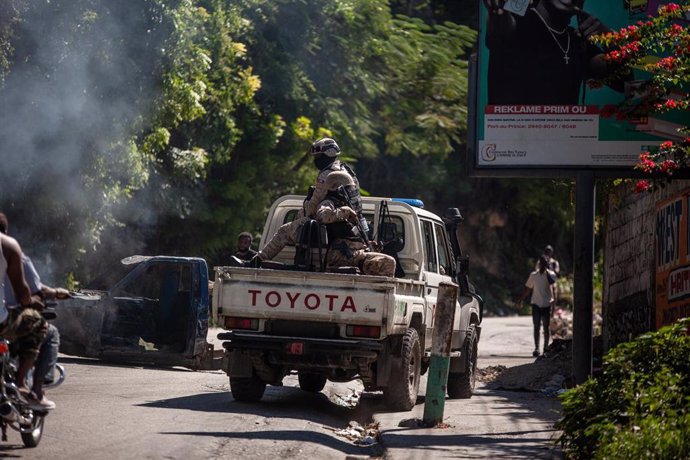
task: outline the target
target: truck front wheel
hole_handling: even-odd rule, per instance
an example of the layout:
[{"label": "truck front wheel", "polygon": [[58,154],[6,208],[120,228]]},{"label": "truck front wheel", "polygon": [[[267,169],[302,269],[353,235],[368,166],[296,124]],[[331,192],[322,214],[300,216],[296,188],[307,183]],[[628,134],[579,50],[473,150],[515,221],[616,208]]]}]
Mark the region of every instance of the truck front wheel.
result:
[{"label": "truck front wheel", "polygon": [[384,396],[387,406],[391,409],[397,411],[407,411],[413,408],[416,404],[419,388],[421,369],[421,350],[418,333],[415,329],[408,329],[402,338],[400,359],[397,364],[394,359],[393,371],[388,385],[384,390]]},{"label": "truck front wheel", "polygon": [[316,373],[309,373],[300,371],[298,375],[298,379],[300,388],[305,391],[309,392],[316,393],[320,392],[325,386],[327,379],[324,375]]},{"label": "truck front wheel", "polygon": [[454,399],[466,399],[471,398],[475,388],[477,357],[478,340],[476,334],[475,326],[471,325],[466,337],[465,346],[463,350],[465,369],[464,373],[449,373],[447,389],[449,398]]},{"label": "truck front wheel", "polygon": [[265,392],[266,384],[254,375],[248,378],[232,377],[229,378],[230,388],[231,393],[236,402],[256,402],[260,400]]}]

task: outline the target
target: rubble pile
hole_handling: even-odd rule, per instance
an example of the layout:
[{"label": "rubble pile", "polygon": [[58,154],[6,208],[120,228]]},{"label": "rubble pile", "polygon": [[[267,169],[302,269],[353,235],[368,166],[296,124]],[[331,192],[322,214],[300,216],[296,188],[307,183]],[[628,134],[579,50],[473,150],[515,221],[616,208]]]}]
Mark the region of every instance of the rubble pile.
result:
[{"label": "rubble pile", "polygon": [[[477,380],[486,383],[488,388],[493,389],[517,391],[539,391],[552,395],[558,394],[566,388],[572,387],[572,339],[555,339],[546,349],[542,355],[536,358],[534,362],[518,366],[507,368],[503,366],[492,366],[477,370]],[[602,358],[603,348],[602,335],[593,337],[593,362],[595,375],[600,369]]]},{"label": "rubble pile", "polygon": [[573,315],[572,311],[562,309],[557,307],[550,321],[550,329],[551,337],[555,340],[559,339],[563,340],[572,338],[573,324]]},{"label": "rubble pile", "polygon": [[[550,331],[552,339],[557,340],[557,339],[566,340],[572,339],[573,329],[573,311],[558,307],[555,310],[550,321]],[[594,311],[592,324],[593,330],[600,331],[602,326],[602,319],[601,315]]]},{"label": "rubble pile", "polygon": [[478,368],[476,374],[476,380],[480,382],[486,383],[490,383],[495,381],[507,368],[506,366],[502,365],[496,365],[494,366],[490,366],[483,368]]},{"label": "rubble pile", "polygon": [[350,421],[347,428],[334,431],[336,435],[344,437],[351,441],[356,445],[369,446],[377,443],[379,434],[379,423],[373,423],[363,426],[355,421]]},{"label": "rubble pile", "polygon": [[496,376],[494,380],[487,385],[490,388],[507,390],[556,392],[561,389],[570,385],[572,364],[572,355],[571,350],[572,340],[555,339],[547,348],[544,354],[540,356],[532,363],[508,368]]}]

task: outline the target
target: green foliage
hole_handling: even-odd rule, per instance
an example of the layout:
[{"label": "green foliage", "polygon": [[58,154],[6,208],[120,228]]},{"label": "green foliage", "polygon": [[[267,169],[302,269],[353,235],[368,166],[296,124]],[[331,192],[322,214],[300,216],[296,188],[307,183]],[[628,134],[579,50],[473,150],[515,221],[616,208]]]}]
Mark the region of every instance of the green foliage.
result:
[{"label": "green foliage", "polygon": [[[690,6],[685,1],[680,4],[670,3],[658,7],[658,15],[616,31],[593,37],[594,42],[608,49],[604,59],[615,72],[601,82],[593,82],[597,85],[631,74],[633,70],[644,70],[646,79],[636,82],[637,86],[618,106],[605,106],[602,111],[602,116],[616,115],[620,119],[638,120],[654,113],[686,112],[690,106],[690,96],[688,92],[690,59],[690,29],[683,18],[690,14]],[[678,169],[687,169],[690,152],[690,126],[681,125],[671,139],[650,150],[641,153],[636,167],[655,181],[641,180],[636,183],[636,192],[651,190],[666,183]]]},{"label": "green foliage", "polygon": [[[0,73],[6,77],[0,89],[0,136],[5,142],[0,180],[3,184],[0,209],[8,213],[28,253],[59,261],[52,269],[56,277],[72,272],[81,280],[116,258],[136,253],[160,253],[202,256],[215,265],[234,244],[240,230],[260,234],[268,206],[281,194],[304,192],[317,173],[305,151],[314,139],[328,135],[338,139],[344,161],[355,167],[364,189],[376,196],[419,196],[433,212],[455,205],[473,219],[467,230],[474,264],[481,265],[480,290],[495,293],[496,303],[506,302],[514,285],[521,286],[530,266],[525,261],[549,242],[558,247],[570,247],[567,235],[571,228],[568,185],[545,181],[467,180],[461,166],[467,127],[467,55],[476,41],[476,32],[455,22],[477,8],[439,1],[331,0],[142,0],[128,3],[97,0],[34,2],[10,0],[0,3]],[[541,218],[545,208],[551,210],[547,221]],[[496,214],[503,226],[491,226]]]},{"label": "green foliage", "polygon": [[564,417],[557,423],[557,428],[564,431],[559,440],[568,458],[577,459],[599,458],[604,459],[673,459],[690,457],[690,439],[687,435],[690,425],[690,336],[688,330],[690,319],[684,319],[657,332],[645,334],[630,342],[621,344],[605,355],[603,374],[564,394],[563,399]]},{"label": "green foliage", "polygon": [[384,126],[386,151],[387,155],[399,155],[403,150],[416,156],[427,155],[438,155],[447,156],[455,146],[464,143],[463,135],[466,131],[467,115],[466,101],[468,88],[466,55],[476,39],[476,32],[467,27],[448,22],[434,26],[428,26],[420,19],[398,16],[393,22],[394,27],[388,44],[384,77],[386,88],[383,97],[381,113]]}]

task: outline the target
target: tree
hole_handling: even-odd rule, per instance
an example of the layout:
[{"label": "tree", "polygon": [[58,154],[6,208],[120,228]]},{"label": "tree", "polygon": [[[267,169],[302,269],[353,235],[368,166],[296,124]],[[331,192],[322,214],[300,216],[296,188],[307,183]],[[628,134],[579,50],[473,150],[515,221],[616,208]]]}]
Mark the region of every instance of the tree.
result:
[{"label": "tree", "polygon": [[[623,119],[633,119],[655,113],[664,113],[674,111],[687,111],[690,101],[688,86],[690,82],[690,32],[686,23],[679,23],[677,20],[690,13],[690,5],[679,6],[673,2],[659,8],[658,16],[595,38],[595,42],[607,48],[606,60],[618,70],[611,78],[612,80],[635,69],[643,69],[649,74],[649,78],[618,106],[607,106],[602,109],[602,116],[616,116]],[[677,170],[688,167],[688,158],[690,154],[690,126],[683,126],[676,138],[662,142],[657,149],[641,153],[636,168],[657,181],[670,178]],[[636,190],[640,192],[653,188],[653,182],[646,179],[637,183]],[[664,56],[654,62],[650,62],[649,56]]]}]

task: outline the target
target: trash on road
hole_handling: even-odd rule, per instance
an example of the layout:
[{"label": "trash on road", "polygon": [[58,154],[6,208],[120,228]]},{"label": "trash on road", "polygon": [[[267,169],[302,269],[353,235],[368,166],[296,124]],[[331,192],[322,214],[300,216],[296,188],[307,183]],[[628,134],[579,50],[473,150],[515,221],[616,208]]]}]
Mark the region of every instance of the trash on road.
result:
[{"label": "trash on road", "polygon": [[353,442],[355,445],[368,446],[378,443],[379,429],[379,423],[371,423],[364,426],[355,421],[350,421],[347,428],[334,431],[335,434],[339,436],[344,437]]}]

